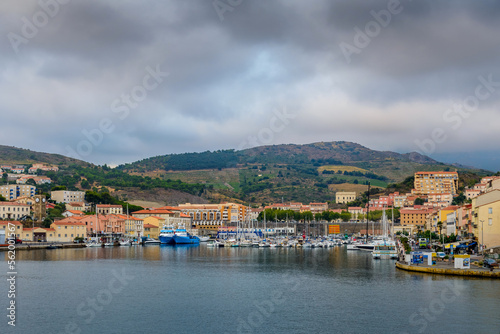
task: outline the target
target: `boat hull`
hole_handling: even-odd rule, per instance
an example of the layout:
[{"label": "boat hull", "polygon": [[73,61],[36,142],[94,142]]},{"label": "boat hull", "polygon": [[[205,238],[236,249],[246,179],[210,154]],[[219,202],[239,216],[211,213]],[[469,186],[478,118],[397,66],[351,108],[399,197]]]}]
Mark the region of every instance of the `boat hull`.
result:
[{"label": "boat hull", "polygon": [[175,241],[173,236],[159,236],[159,241],[160,239],[161,244],[175,244]]},{"label": "boat hull", "polygon": [[174,235],[173,239],[175,244],[199,244],[200,241],[199,238],[198,238],[194,236],[184,236]]}]

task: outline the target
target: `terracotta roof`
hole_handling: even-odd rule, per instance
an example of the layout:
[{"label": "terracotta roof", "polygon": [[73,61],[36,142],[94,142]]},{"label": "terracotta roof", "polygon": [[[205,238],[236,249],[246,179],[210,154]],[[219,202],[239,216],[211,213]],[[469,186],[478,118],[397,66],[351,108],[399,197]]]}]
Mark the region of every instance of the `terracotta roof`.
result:
[{"label": "terracotta roof", "polygon": [[156,208],[156,210],[166,210],[175,211],[179,211],[182,209],[178,207],[167,206],[163,206],[163,207]]},{"label": "terracotta roof", "polygon": [[85,224],[84,223],[76,222],[66,222],[60,221],[56,221],[51,224],[53,224],[57,225],[80,226],[85,226]]},{"label": "terracotta roof", "polygon": [[65,210],[68,212],[75,214],[84,215],[84,212],[77,210]]},{"label": "terracotta roof", "polygon": [[97,204],[96,207],[101,208],[122,208],[122,205],[118,205],[104,204]]},{"label": "terracotta roof", "polygon": [[455,174],[459,175],[458,174],[457,172],[441,171],[436,171],[432,172],[418,172],[415,174]]},{"label": "terracotta roof", "polygon": [[144,224],[144,228],[159,228],[157,226],[150,224]]},{"label": "terracotta roof", "polygon": [[134,214],[173,214],[173,212],[168,210],[164,210],[154,209],[152,210],[141,210],[133,212],[131,213]]},{"label": "terracotta roof", "polygon": [[22,206],[29,207],[29,205],[25,204],[18,203],[14,202],[0,202],[0,205],[5,206]]},{"label": "terracotta roof", "polygon": [[0,221],[0,224],[3,225],[13,224],[14,225],[23,225],[18,221]]}]

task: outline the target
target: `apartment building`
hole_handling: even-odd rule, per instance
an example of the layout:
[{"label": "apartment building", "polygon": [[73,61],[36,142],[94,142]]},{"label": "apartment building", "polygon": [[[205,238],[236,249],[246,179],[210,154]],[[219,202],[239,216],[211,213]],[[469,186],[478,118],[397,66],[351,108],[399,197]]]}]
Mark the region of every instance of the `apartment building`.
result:
[{"label": "apartment building", "polygon": [[52,191],[51,194],[51,199],[59,203],[83,202],[85,198],[85,193],[82,191],[75,191],[60,190],[56,191]]},{"label": "apartment building", "polygon": [[426,195],[434,193],[451,193],[453,196],[457,194],[458,184],[458,172],[435,171],[437,172],[419,172],[415,173],[414,188],[414,194],[419,195]]},{"label": "apartment building", "polygon": [[500,190],[495,189],[473,199],[472,202],[473,232],[476,240],[480,244],[484,244],[488,248],[500,246]]},{"label": "apartment building", "polygon": [[14,200],[18,198],[19,197],[32,197],[35,195],[36,191],[36,187],[31,185],[23,185],[13,184],[11,185],[6,185],[0,186],[0,195],[1,195],[8,200]]}]

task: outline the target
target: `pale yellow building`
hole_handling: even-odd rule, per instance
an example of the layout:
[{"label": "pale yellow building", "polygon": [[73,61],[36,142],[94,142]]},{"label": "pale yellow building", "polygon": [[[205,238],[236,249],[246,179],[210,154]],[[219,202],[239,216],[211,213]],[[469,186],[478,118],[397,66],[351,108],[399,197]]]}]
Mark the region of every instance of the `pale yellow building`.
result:
[{"label": "pale yellow building", "polygon": [[337,204],[346,204],[350,202],[352,202],[356,200],[356,192],[337,192],[336,195],[336,200],[335,200]]},{"label": "pale yellow building", "polygon": [[73,242],[76,237],[80,237],[87,238],[87,229],[85,223],[75,222],[61,222],[56,221],[49,226],[55,230],[55,237],[57,241],[64,242]]},{"label": "pale yellow building", "polygon": [[123,206],[121,205],[101,204],[97,204],[96,207],[96,213],[99,214],[105,215],[112,214],[117,214],[122,215],[123,213]]},{"label": "pale yellow building", "polygon": [[144,224],[144,236],[147,237],[154,239],[158,239],[159,237],[159,227],[151,224]]},{"label": "pale yellow building", "polygon": [[473,231],[475,238],[479,244],[484,244],[488,248],[500,246],[500,190],[496,189],[479,196],[472,200]]},{"label": "pale yellow building", "polygon": [[29,205],[12,202],[0,202],[0,219],[7,220],[18,220],[25,216],[29,216],[30,214],[30,207]]},{"label": "pale yellow building", "polygon": [[434,172],[419,172],[415,173],[414,188],[414,194],[419,195],[426,195],[436,193],[449,193],[453,195],[457,195],[458,183],[459,177],[457,172],[436,171]]}]

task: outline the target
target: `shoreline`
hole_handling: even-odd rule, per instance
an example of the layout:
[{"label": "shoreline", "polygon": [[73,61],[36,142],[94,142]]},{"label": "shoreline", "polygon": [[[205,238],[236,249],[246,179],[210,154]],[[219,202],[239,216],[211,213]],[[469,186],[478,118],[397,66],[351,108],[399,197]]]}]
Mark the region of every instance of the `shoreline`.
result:
[{"label": "shoreline", "polygon": [[500,271],[492,271],[485,269],[480,268],[474,269],[465,269],[445,268],[422,266],[409,265],[396,261],[396,268],[407,271],[425,273],[429,274],[433,274],[455,276],[476,277],[487,278],[500,279]]}]

